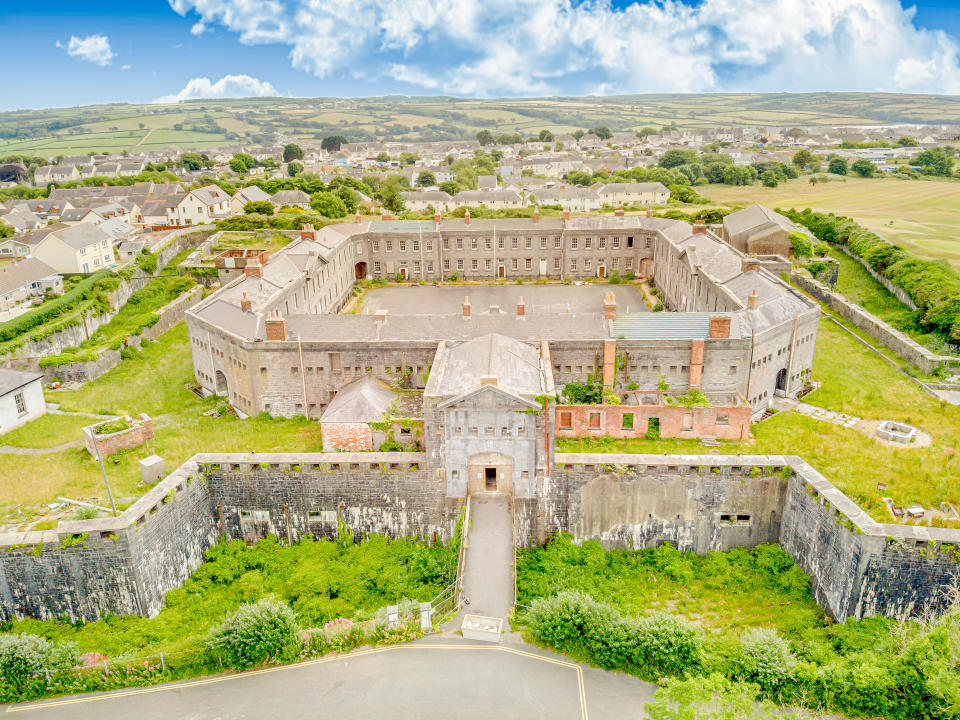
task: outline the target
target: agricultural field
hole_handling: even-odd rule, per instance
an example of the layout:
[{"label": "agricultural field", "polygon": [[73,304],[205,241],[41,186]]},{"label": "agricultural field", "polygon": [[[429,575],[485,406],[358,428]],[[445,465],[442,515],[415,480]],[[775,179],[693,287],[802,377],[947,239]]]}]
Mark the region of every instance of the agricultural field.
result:
[{"label": "agricultural field", "polygon": [[888,123],[960,123],[960,104],[956,97],[870,93],[817,93],[813,94],[780,94],[644,95],[580,98],[473,100],[450,98],[260,98],[198,101],[174,105],[109,105],[0,113],[0,154],[29,153],[48,155],[131,150],[135,147],[154,149],[166,147],[203,148],[230,143],[264,143],[277,131],[307,142],[340,133],[352,140],[472,139],[479,129],[532,134],[544,128],[560,134],[603,124],[616,131],[632,131],[642,127],[675,124],[682,128],[703,128],[720,126],[829,125]]},{"label": "agricultural field", "polygon": [[720,205],[739,206],[758,203],[774,208],[809,208],[848,216],[886,239],[927,258],[945,258],[960,268],[960,226],[956,221],[960,208],[960,183],[946,180],[913,180],[894,178],[863,179],[850,177],[812,186],[806,176],[770,188],[759,185],[744,186],[708,185],[697,187],[698,193]]}]

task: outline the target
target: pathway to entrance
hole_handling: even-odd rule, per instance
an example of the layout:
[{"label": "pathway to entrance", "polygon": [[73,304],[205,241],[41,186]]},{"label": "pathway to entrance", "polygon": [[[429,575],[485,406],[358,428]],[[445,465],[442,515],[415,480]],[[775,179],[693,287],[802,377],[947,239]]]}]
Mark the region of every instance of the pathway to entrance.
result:
[{"label": "pathway to entrance", "polygon": [[463,574],[463,590],[464,606],[455,621],[455,629],[459,629],[464,614],[468,614],[507,619],[514,605],[515,597],[514,563],[515,559],[512,516],[508,497],[501,494],[478,494],[471,497],[470,520]]}]

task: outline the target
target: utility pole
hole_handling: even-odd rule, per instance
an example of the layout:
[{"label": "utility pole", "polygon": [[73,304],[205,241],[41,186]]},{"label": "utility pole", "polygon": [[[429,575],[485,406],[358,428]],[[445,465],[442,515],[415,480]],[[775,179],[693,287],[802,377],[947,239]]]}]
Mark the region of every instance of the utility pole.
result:
[{"label": "utility pole", "polygon": [[118,516],[113,496],[99,448],[99,444],[96,437],[96,432],[94,429],[93,438],[93,442],[96,453],[96,456],[99,463],[114,517]]}]

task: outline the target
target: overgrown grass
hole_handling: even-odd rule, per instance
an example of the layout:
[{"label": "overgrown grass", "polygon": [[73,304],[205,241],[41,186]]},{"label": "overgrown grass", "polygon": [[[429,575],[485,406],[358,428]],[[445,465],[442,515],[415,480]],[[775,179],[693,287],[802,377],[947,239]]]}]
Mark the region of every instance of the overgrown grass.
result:
[{"label": "overgrown grass", "polygon": [[[821,389],[804,399],[808,403],[866,418],[899,420],[919,427],[932,435],[932,445],[922,448],[888,446],[859,431],[787,412],[752,427],[754,441],[745,443],[722,443],[716,448],[706,448],[697,441],[668,439],[659,440],[557,439],[557,449],[562,452],[691,453],[795,454],[800,455],[881,523],[893,521],[880,496],[891,496],[898,505],[920,504],[935,508],[944,500],[960,504],[960,458],[956,453],[960,430],[960,409],[930,396],[880,358],[831,323],[826,321],[820,323],[814,368],[815,377],[823,382]],[[882,492],[877,489],[877,482],[887,482],[888,488]]]},{"label": "overgrown grass", "polygon": [[[115,415],[135,415],[146,412],[155,422],[155,439],[134,450],[122,451],[106,459],[108,474],[117,497],[132,499],[144,493],[139,481],[138,460],[155,453],[164,458],[168,470],[176,467],[197,452],[231,451],[236,452],[318,452],[322,450],[320,430],[316,422],[258,417],[241,420],[234,416],[204,417],[203,413],[223,402],[213,398],[201,399],[186,389],[185,384],[193,381],[193,370],[186,326],[183,322],[148,345],[135,357],[123,360],[116,368],[75,391],[47,391],[47,400],[60,403],[63,410]],[[62,495],[107,504],[107,498],[97,464],[82,447],[43,456],[0,455],[0,497],[5,506],[24,505],[27,512],[36,512],[40,505]],[[60,416],[46,420],[53,435],[59,429],[73,439],[73,423]],[[34,431],[32,423],[17,432],[28,439]]]},{"label": "overgrown grass", "polygon": [[253,602],[270,594],[292,606],[302,627],[318,627],[335,618],[368,619],[380,608],[406,598],[423,601],[431,599],[445,587],[455,570],[456,552],[445,546],[430,547],[415,540],[390,540],[377,534],[358,544],[326,539],[315,541],[308,538],[288,547],[271,535],[249,548],[240,539],[220,544],[209,551],[205,561],[181,587],[166,594],[166,606],[155,618],[111,616],[101,621],[75,624],[64,620],[15,620],[0,627],[3,631],[35,634],[57,641],[76,641],[81,652],[96,652],[114,658],[140,657],[157,653],[200,649],[207,630],[246,602]]},{"label": "overgrown grass", "polygon": [[50,448],[74,440],[82,439],[81,429],[85,426],[94,423],[95,419],[88,417],[46,414],[22,427],[0,436],[0,445],[7,445],[24,448]]}]

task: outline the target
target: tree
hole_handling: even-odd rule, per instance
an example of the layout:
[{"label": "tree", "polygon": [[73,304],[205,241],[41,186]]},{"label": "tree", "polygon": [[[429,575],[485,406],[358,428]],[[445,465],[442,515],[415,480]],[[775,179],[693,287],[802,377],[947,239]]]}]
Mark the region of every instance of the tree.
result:
[{"label": "tree", "polygon": [[503,133],[496,137],[496,143],[502,145],[511,145],[523,143],[523,137],[518,133]]},{"label": "tree", "polygon": [[229,666],[241,668],[254,666],[272,660],[290,661],[297,656],[302,646],[301,631],[293,611],[285,604],[276,600],[271,596],[254,603],[247,603],[208,632],[206,643],[212,654]]},{"label": "tree", "polygon": [[398,213],[403,210],[403,199],[401,193],[409,189],[409,181],[405,176],[399,175],[389,175],[383,181],[379,190],[380,198],[384,205],[390,210]]},{"label": "tree", "polygon": [[804,169],[808,167],[813,162],[813,155],[806,149],[801,149],[795,153],[792,159],[793,164],[799,168]]},{"label": "tree", "polygon": [[903,136],[896,141],[896,145],[903,147],[916,147],[920,144],[918,142],[915,138]]},{"label": "tree", "polygon": [[237,173],[241,174],[256,166],[256,160],[250,155],[246,153],[236,153],[229,163],[230,169]]},{"label": "tree", "polygon": [[550,131],[546,129],[542,129],[539,134],[539,140],[542,142],[552,142],[554,139],[554,134]]},{"label": "tree", "polygon": [[200,155],[196,153],[189,152],[181,154],[180,161],[184,168],[190,171],[199,171],[203,166],[203,161]]},{"label": "tree", "polygon": [[773,188],[777,187],[779,183],[779,179],[776,173],[772,170],[768,170],[763,172],[761,176],[762,183],[764,186]]},{"label": "tree", "polygon": [[848,164],[845,158],[838,157],[834,157],[829,160],[828,171],[830,173],[840,175],[846,175],[848,171]]},{"label": "tree", "polygon": [[263,201],[252,201],[245,204],[243,209],[245,214],[260,214],[269,215],[273,213],[274,208],[271,202],[265,200]]},{"label": "tree", "polygon": [[589,186],[593,180],[589,173],[582,171],[572,171],[566,174],[566,179],[568,183],[580,186]]},{"label": "tree", "polygon": [[858,175],[865,178],[873,177],[877,169],[875,165],[870,160],[863,158],[854,161],[850,167],[851,170]]},{"label": "tree", "polygon": [[494,143],[494,136],[490,130],[485,129],[480,131],[476,134],[476,138],[481,146],[485,146],[490,145]]},{"label": "tree", "polygon": [[304,171],[304,167],[301,163],[294,161],[287,163],[287,172],[290,177],[294,177],[298,175]]},{"label": "tree", "polygon": [[602,140],[609,140],[612,136],[612,132],[607,126],[603,125],[598,125],[590,130],[590,132],[598,137]]},{"label": "tree", "polygon": [[952,174],[952,169],[954,160],[952,156],[952,150],[949,154],[945,148],[936,147],[919,153],[913,160],[916,165],[920,166],[921,172],[926,175],[948,177]]},{"label": "tree", "polygon": [[640,130],[636,131],[636,136],[640,139],[644,139],[649,136],[659,134],[659,129],[649,126],[643,126]]},{"label": "tree", "polygon": [[388,153],[382,151],[377,154],[376,161],[380,163],[385,163],[389,162],[391,158]]},{"label": "tree", "polygon": [[658,163],[661,167],[668,168],[672,168],[689,163],[695,162],[697,158],[696,151],[690,150],[670,149],[665,152]]},{"label": "tree", "polygon": [[413,165],[419,159],[419,155],[417,153],[407,152],[402,152],[399,158],[401,165]]},{"label": "tree", "polygon": [[311,208],[328,218],[335,219],[345,217],[348,212],[346,205],[341,198],[331,192],[323,191],[312,194],[310,201]]},{"label": "tree", "polygon": [[455,195],[459,192],[460,188],[456,181],[450,181],[441,182],[438,189],[450,195]]},{"label": "tree", "polygon": [[347,143],[348,141],[344,136],[339,135],[325,137],[321,142],[321,148],[328,152],[338,152],[343,144]]},{"label": "tree", "polygon": [[283,161],[288,163],[294,160],[301,160],[304,156],[304,152],[297,144],[286,144],[283,150]]},{"label": "tree", "polygon": [[795,127],[788,130],[786,134],[789,138],[797,139],[804,136],[805,132],[799,128]]},{"label": "tree", "polygon": [[426,187],[437,185],[436,177],[431,171],[422,171],[418,176],[416,182],[417,186]]},{"label": "tree", "polygon": [[580,139],[586,134],[584,130],[578,129],[572,133],[572,137],[577,141],[579,142]]}]

